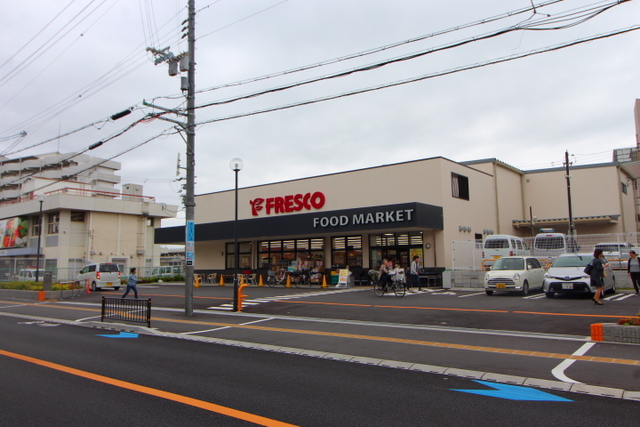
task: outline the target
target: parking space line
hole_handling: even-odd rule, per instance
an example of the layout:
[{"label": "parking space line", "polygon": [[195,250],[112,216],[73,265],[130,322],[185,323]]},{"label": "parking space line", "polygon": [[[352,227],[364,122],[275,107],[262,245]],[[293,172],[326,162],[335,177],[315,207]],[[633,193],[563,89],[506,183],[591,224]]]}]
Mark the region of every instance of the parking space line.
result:
[{"label": "parking space line", "polygon": [[635,294],[629,293],[627,294],[615,294],[605,298],[603,299],[610,301],[621,301],[630,297],[635,296]]},{"label": "parking space line", "polygon": [[[566,359],[553,369],[551,372],[556,378],[564,382],[582,384],[581,382],[573,380],[565,375],[564,371],[568,368],[574,363],[575,363],[576,359]],[[587,351],[593,347],[597,343],[585,343],[577,350],[571,355],[576,356],[583,356]]]},{"label": "parking space line", "polygon": [[485,294],[484,290],[483,292],[479,292],[463,295],[459,296],[459,298],[463,298],[467,297],[483,295]]}]

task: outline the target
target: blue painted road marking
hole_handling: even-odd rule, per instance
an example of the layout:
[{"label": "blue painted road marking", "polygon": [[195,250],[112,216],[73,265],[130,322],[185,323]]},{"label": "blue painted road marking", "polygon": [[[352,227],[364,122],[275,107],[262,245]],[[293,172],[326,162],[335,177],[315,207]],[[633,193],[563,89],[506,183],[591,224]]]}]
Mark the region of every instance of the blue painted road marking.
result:
[{"label": "blue painted road marking", "polygon": [[457,391],[494,397],[511,400],[528,401],[547,401],[572,402],[572,400],[553,395],[549,393],[536,389],[520,386],[509,385],[497,383],[474,380],[476,382],[487,386],[493,388],[493,390],[459,389],[452,389],[453,391]]},{"label": "blue painted road marking", "polygon": [[132,333],[120,332],[119,334],[115,335],[109,335],[105,334],[103,335],[97,334],[97,336],[105,337],[110,338],[138,338],[138,334]]}]

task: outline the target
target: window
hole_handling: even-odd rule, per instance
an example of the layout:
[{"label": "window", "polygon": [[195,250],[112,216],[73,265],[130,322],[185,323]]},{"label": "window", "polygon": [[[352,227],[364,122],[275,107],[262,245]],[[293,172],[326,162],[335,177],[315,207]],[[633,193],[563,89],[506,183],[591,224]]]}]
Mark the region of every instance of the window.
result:
[{"label": "window", "polygon": [[628,194],[628,187],[625,183],[621,183],[621,187],[622,193],[627,194]]},{"label": "window", "polygon": [[[252,246],[251,242],[238,242],[239,268],[244,269],[251,269],[251,258]],[[235,268],[235,242],[231,242],[226,244],[226,263],[225,267],[228,269],[231,269]]]},{"label": "window", "polygon": [[52,213],[48,214],[48,229],[47,233],[50,234],[58,234],[59,232],[59,227],[60,217],[59,213]]},{"label": "window", "polygon": [[259,242],[259,268],[278,269],[291,267],[297,269],[319,269],[324,267],[324,240],[321,238],[310,238],[305,239],[265,241]]},{"label": "window", "polygon": [[332,266],[337,267],[363,267],[362,246],[362,236],[349,236],[347,237],[336,237],[332,238]]},{"label": "window", "polygon": [[458,198],[466,200],[469,200],[469,184],[468,177],[467,177],[453,173],[451,174],[452,184],[452,195],[454,198]]},{"label": "window", "polygon": [[39,216],[32,216],[31,219],[32,228],[31,235],[35,237],[39,236],[40,234],[40,223],[41,217]]},{"label": "window", "polygon": [[85,222],[85,212],[81,211],[71,211],[70,220],[72,222]]}]

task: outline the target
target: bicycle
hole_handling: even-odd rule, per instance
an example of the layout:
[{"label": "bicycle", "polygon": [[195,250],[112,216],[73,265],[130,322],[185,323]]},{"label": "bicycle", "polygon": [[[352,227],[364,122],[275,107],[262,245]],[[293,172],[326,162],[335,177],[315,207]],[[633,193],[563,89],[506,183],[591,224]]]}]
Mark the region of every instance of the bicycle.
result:
[{"label": "bicycle", "polygon": [[291,276],[291,282],[294,286],[298,288],[302,285],[306,285],[311,286],[311,271],[307,269],[296,271],[287,273]]},{"label": "bicycle", "polygon": [[406,285],[403,279],[392,279],[391,282],[383,283],[380,279],[374,283],[374,293],[379,297],[381,297],[387,292],[393,291],[396,297],[401,298],[406,294]]},{"label": "bicycle", "polygon": [[270,287],[274,287],[278,285],[282,285],[286,287],[287,275],[285,271],[281,271],[277,273],[273,271],[269,271],[268,274],[267,281],[267,285]]}]

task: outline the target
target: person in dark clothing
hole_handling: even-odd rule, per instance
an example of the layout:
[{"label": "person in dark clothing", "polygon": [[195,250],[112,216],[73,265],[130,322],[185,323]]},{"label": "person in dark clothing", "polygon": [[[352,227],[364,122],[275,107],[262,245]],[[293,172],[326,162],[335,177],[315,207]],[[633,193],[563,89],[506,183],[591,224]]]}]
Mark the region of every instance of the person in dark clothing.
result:
[{"label": "person in dark clothing", "polygon": [[605,268],[609,268],[609,263],[605,263],[602,249],[597,248],[594,252],[594,258],[591,262],[592,267],[590,275],[590,281],[592,286],[596,287],[596,293],[592,299],[595,304],[600,305],[604,305],[600,300],[603,294],[604,286],[604,278]]},{"label": "person in dark clothing", "polygon": [[630,257],[628,261],[627,270],[628,274],[630,277],[633,285],[637,296],[640,292],[639,282],[640,280],[640,259],[635,251],[631,250],[629,253]]}]

